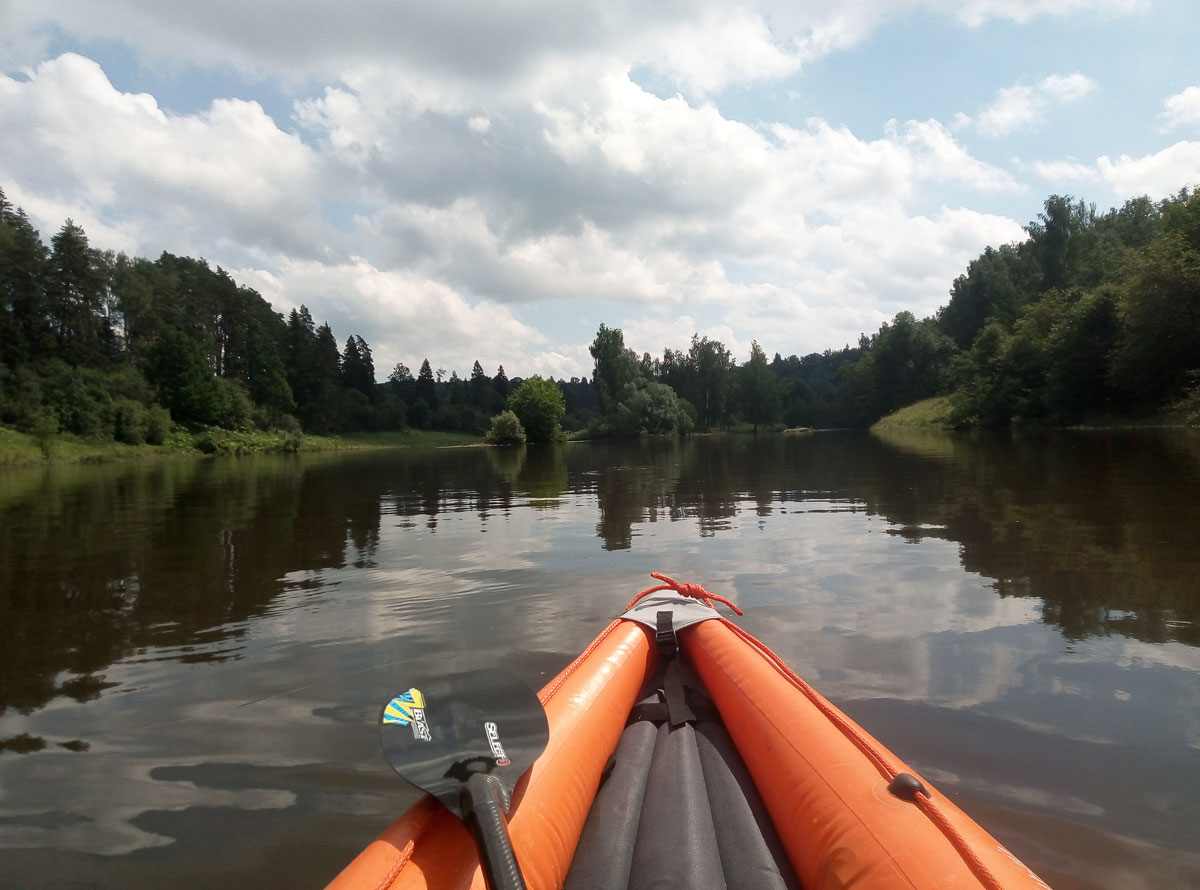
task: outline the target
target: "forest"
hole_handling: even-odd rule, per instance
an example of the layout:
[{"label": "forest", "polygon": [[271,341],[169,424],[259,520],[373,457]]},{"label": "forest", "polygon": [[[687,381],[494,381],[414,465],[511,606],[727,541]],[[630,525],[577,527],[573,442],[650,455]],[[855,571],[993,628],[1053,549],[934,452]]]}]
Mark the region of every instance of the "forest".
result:
[{"label": "forest", "polygon": [[802,356],[768,357],[756,341],[743,360],[718,341],[696,335],[685,348],[638,355],[625,345],[622,330],[601,324],[591,348],[594,376],[554,382],[562,396],[529,386],[519,398],[521,378],[508,379],[502,365],[490,376],[477,361],[463,377],[423,361],[415,374],[401,363],[381,375],[365,338],[351,333],[341,346],[327,323],[317,324],[304,305],[283,316],[258,294],[203,260],[164,254],[153,260],[92,248],[83,229],[68,219],[46,245],[23,211],[0,196],[0,425],[44,436],[59,432],[129,443],[161,443],[173,427],[327,433],[414,428],[484,433],[506,406],[549,411],[553,421],[532,438],[680,433],[736,427],[864,427],[897,409],[934,396],[946,396],[954,426],[1070,425],[1088,421],[1144,418],[1200,402],[1200,193],[1186,190],[1158,203],[1141,196],[1105,213],[1072,197],[1050,196],[1022,242],[986,248],[950,286],[948,303],[923,320],[903,311],[855,345]]}]

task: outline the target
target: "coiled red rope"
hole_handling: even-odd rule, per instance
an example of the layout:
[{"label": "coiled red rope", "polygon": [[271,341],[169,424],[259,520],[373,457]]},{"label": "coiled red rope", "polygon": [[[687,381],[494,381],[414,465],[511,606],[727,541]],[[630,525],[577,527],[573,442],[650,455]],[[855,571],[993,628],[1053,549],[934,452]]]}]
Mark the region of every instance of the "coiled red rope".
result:
[{"label": "coiled red rope", "polygon": [[740,616],[745,613],[728,599],[709,592],[700,584],[685,582],[678,582],[673,579],[658,572],[650,572],[651,576],[664,583],[640,592],[626,607],[627,611],[643,598],[653,593],[665,590],[670,590],[684,596],[694,598],[711,608],[715,608],[714,602],[718,602],[727,606]]}]

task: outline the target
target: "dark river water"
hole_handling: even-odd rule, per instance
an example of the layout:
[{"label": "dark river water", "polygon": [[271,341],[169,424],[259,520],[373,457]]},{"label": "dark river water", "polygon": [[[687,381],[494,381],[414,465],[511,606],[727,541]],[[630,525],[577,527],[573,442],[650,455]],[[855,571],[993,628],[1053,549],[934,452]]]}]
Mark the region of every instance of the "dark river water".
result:
[{"label": "dark river water", "polygon": [[0,472],[0,886],[9,887],[319,888],[414,799],[381,756],[375,724],[378,708],[406,676],[503,665],[539,686],[571,660],[658,570],[730,597],[748,612],[741,623],[966,810],[1058,889],[1200,887],[1200,436],[1150,431],[1025,434],[1002,438],[832,433],[588,444],[509,450],[479,448],[175,461],[131,466],[71,466]]}]

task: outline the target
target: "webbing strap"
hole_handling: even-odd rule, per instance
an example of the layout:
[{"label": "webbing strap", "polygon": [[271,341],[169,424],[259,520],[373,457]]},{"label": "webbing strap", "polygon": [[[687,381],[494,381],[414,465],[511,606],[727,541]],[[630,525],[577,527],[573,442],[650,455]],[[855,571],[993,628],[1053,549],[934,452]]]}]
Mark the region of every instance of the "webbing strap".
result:
[{"label": "webbing strap", "polygon": [[669,609],[656,612],[656,644],[659,651],[665,658],[672,658],[677,654],[678,646],[675,631],[673,625],[673,613]]},{"label": "webbing strap", "polygon": [[[626,726],[641,721],[647,721],[652,723],[659,724],[667,722],[670,716],[667,704],[664,700],[638,703],[631,710],[626,722]],[[695,696],[691,690],[687,690],[687,705],[695,716],[695,723],[709,722],[714,723],[722,723],[722,717],[716,707],[702,697]]]},{"label": "webbing strap", "polygon": [[673,625],[672,612],[664,610],[656,613],[656,644],[665,661],[664,687],[663,691],[668,713],[668,722],[673,729],[688,722],[696,722],[696,716],[687,703],[678,648],[678,643]]}]

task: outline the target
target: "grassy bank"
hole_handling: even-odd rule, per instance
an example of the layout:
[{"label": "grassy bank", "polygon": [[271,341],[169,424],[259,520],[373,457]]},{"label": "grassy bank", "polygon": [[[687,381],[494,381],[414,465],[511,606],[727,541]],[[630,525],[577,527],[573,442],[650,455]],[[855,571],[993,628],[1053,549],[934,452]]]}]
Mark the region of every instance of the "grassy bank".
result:
[{"label": "grassy bank", "polygon": [[483,435],[447,431],[407,429],[402,431],[367,432],[328,437],[316,436],[305,436],[302,450],[331,450],[410,447],[453,447],[483,444]]},{"label": "grassy bank", "polygon": [[895,411],[876,422],[870,429],[877,431],[893,429],[953,429],[951,419],[952,407],[949,397],[941,396],[920,401]]},{"label": "grassy bank", "polygon": [[[1164,409],[1142,417],[1116,416],[1093,414],[1073,428],[1094,429],[1173,427],[1200,427],[1200,387],[1185,397]],[[952,410],[950,398],[945,395],[924,400],[898,410],[876,422],[870,429],[878,431],[913,429],[928,430],[949,430],[954,428],[951,418]]]},{"label": "grassy bank", "polygon": [[162,445],[128,445],[113,441],[96,441],[65,434],[56,435],[44,440],[0,426],[0,466],[16,466],[48,462],[100,462],[188,456],[378,449],[404,447],[443,447],[479,444],[482,436],[440,431],[410,430],[397,432],[357,433],[345,436],[309,436],[279,431],[242,432],[213,429],[196,432],[174,429]]}]

